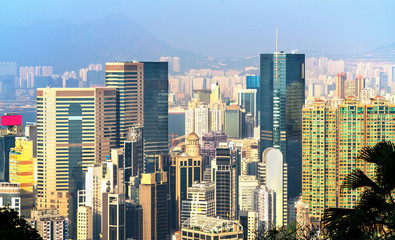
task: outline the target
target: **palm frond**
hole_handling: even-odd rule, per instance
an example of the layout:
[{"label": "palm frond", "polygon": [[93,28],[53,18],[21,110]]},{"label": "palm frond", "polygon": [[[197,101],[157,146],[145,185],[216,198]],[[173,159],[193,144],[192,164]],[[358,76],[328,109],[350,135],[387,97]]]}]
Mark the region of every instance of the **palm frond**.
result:
[{"label": "palm frond", "polygon": [[350,239],[348,240],[357,239],[369,239],[373,236],[377,234],[377,229],[376,231],[374,224],[372,227],[372,221],[374,221],[366,212],[355,209],[332,208],[325,210],[322,219],[322,223],[324,227],[325,231],[327,231],[333,240],[344,239]]},{"label": "palm frond", "polygon": [[361,170],[360,169],[356,169],[346,177],[343,182],[341,186],[341,188],[347,188],[356,189],[362,187],[368,187],[372,188],[375,192],[380,193],[384,192],[382,191],[384,190],[371,179]]}]

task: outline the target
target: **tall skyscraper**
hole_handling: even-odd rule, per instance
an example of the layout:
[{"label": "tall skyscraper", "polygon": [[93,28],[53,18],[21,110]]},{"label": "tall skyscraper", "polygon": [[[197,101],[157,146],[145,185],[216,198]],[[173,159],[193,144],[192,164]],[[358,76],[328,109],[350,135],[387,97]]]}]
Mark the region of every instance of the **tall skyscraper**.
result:
[{"label": "tall skyscraper", "polygon": [[155,173],[143,173],[141,177],[140,192],[140,205],[142,206],[143,214],[143,235],[141,239],[160,240],[170,240],[168,216],[169,212],[168,205],[169,207],[168,198],[168,185],[167,176],[166,172],[157,172]]},{"label": "tall skyscraper", "polygon": [[144,169],[147,173],[155,171],[155,165],[158,159],[159,154],[168,152],[168,62],[113,62],[111,63],[106,63],[106,87],[117,87],[117,120],[119,140],[118,146],[122,146],[123,142],[126,138],[130,128],[139,123],[144,129],[143,134],[145,142],[144,143]]},{"label": "tall skyscraper", "polygon": [[260,137],[260,154],[265,149],[269,147],[273,147],[281,151],[288,166],[289,188],[289,197],[296,197],[301,191],[301,180],[302,120],[302,111],[305,98],[305,54],[288,54],[281,52],[276,52],[273,54],[261,54],[260,59],[261,116],[260,121],[261,136]]},{"label": "tall skyscraper", "polygon": [[162,153],[167,154],[169,149],[168,138],[168,62],[143,62],[144,66],[144,77],[143,75],[144,83],[144,129],[143,134],[145,142],[144,150],[145,158],[145,172],[149,173],[151,172],[155,172],[155,161],[157,161],[157,156]]},{"label": "tall skyscraper", "polygon": [[122,193],[103,193],[102,209],[103,213],[102,218],[102,240],[126,240],[126,231],[125,227],[126,223],[126,216],[125,195]]},{"label": "tall skyscraper", "polygon": [[202,180],[203,168],[203,158],[200,153],[199,137],[194,133],[190,133],[186,140],[185,154],[171,156],[171,171],[170,169],[171,197],[172,201],[175,201],[175,208],[171,209],[172,213],[171,218],[172,221],[176,221],[176,225],[175,228],[179,230],[181,225],[181,216],[182,202],[187,199],[188,194],[188,190],[196,181],[199,182]]},{"label": "tall skyscraper", "polygon": [[337,144],[336,140],[337,136],[336,132],[337,126],[337,116],[336,109],[326,105],[326,101],[322,100],[316,100],[312,106],[306,106],[303,110],[303,151],[302,164],[303,168],[302,177],[302,189],[303,201],[309,204],[311,209],[309,213],[313,221],[320,221],[321,215],[326,208],[337,207],[337,194],[336,186],[338,186],[337,173],[337,156],[336,152]]},{"label": "tall skyscraper", "polygon": [[303,111],[303,188],[302,196],[305,203],[309,204],[309,213],[312,221],[316,222],[320,220],[321,215],[325,209],[331,207],[350,208],[354,207],[361,193],[361,189],[345,189],[341,190],[340,187],[346,176],[355,169],[362,169],[369,177],[373,178],[375,173],[375,168],[374,164],[367,163],[357,158],[361,149],[366,146],[373,146],[377,143],[384,140],[391,141],[395,141],[395,137],[392,132],[395,127],[395,105],[379,97],[370,101],[369,103],[365,103],[352,97],[350,97],[340,103],[337,108],[332,108],[323,101],[317,101],[311,106],[306,105]]},{"label": "tall skyscraper", "polygon": [[273,191],[275,195],[274,202],[273,217],[274,215],[273,223],[273,227],[279,227],[287,225],[288,219],[288,213],[287,182],[287,163],[284,163],[283,156],[280,150],[272,148],[269,148],[264,150],[262,158],[262,162],[258,164],[263,167],[260,168],[259,175],[261,181],[268,189]]},{"label": "tall skyscraper", "polygon": [[238,213],[238,177],[239,167],[237,163],[239,151],[228,148],[217,148],[216,153],[216,158],[212,162],[211,169],[213,182],[215,182],[216,214],[216,216],[225,219],[237,219]]},{"label": "tall skyscraper", "polygon": [[144,86],[143,82],[144,76],[144,64],[136,62],[111,62],[106,64],[105,68],[106,74],[106,87],[113,87],[117,89],[116,103],[117,103],[117,119],[118,146],[121,146],[123,142],[126,138],[130,128],[135,124],[143,124],[144,118],[143,111],[144,103],[143,96]]},{"label": "tall skyscraper", "polygon": [[[103,162],[110,153],[110,148],[115,147],[116,139],[116,120],[115,116],[116,110],[116,88],[93,88],[59,89],[48,88],[37,90],[37,139],[38,143],[37,156],[37,209],[50,209],[57,208],[60,214],[70,219],[72,229],[76,229],[77,195],[77,190],[83,189],[84,185],[83,173],[90,164]],[[71,230],[71,236],[75,236],[75,230]]]}]

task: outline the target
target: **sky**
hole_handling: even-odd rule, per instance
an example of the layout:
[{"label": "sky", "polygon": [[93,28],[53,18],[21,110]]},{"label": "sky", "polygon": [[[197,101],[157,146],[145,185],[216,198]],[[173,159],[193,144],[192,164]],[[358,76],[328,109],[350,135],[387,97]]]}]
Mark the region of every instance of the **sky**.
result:
[{"label": "sky", "polygon": [[381,0],[374,1],[368,0],[265,0],[194,0],[104,0],[0,0],[0,25],[8,25],[27,26],[42,21],[57,19],[62,19],[79,24],[87,23],[112,14],[120,14],[133,20],[171,47],[185,49],[208,56],[221,57],[239,57],[254,56],[263,52],[273,52],[275,48],[275,28],[279,28],[279,48],[285,50],[299,49],[301,51],[314,51],[328,54],[349,55],[363,53],[395,42],[395,0]]}]

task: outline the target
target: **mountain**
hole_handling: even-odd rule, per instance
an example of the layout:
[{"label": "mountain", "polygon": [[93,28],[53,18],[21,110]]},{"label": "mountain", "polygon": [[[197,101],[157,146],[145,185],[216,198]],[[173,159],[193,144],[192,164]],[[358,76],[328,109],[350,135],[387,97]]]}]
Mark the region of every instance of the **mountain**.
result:
[{"label": "mountain", "polygon": [[55,73],[61,73],[65,71],[76,70],[83,67],[87,67],[91,63],[103,63],[111,61],[130,61],[134,60],[145,61],[157,61],[162,56],[177,56],[181,58],[181,64],[184,69],[191,65],[197,64],[202,61],[203,57],[191,52],[170,47],[158,39],[135,22],[127,18],[120,15],[111,15],[104,18],[85,24],[74,24],[61,19],[41,22],[26,27],[4,26],[0,26],[0,61],[15,61],[21,66],[52,65]]},{"label": "mountain", "polygon": [[362,62],[370,61],[371,62],[378,62],[395,63],[395,42],[391,44],[377,48],[368,52],[350,57],[350,60],[357,62],[357,61]]}]

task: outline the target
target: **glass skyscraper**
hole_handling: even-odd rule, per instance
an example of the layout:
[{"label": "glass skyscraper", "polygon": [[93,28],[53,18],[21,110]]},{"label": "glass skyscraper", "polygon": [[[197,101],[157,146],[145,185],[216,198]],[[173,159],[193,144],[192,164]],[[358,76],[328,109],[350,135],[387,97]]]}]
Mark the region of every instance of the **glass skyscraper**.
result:
[{"label": "glass skyscraper", "polygon": [[144,168],[146,173],[151,173],[155,172],[155,165],[157,165],[158,156],[162,153],[168,153],[168,76],[168,62],[143,62],[144,66],[144,75],[143,79],[144,93],[144,128],[143,132],[144,142],[144,155],[145,153]]},{"label": "glass skyscraper", "polygon": [[273,54],[261,54],[260,59],[260,82],[261,112],[260,125],[261,129],[260,138],[260,154],[265,149],[269,147],[280,149],[288,166],[289,189],[288,193],[290,198],[297,196],[301,191],[301,165],[302,137],[302,112],[305,96],[305,65],[305,54],[287,54],[282,52],[278,52]]},{"label": "glass skyscraper", "polygon": [[118,145],[121,146],[131,128],[137,124],[143,127],[144,149],[144,173],[154,173],[159,154],[168,152],[168,62],[112,62],[106,64],[106,86],[117,87],[117,108],[118,140]]}]

